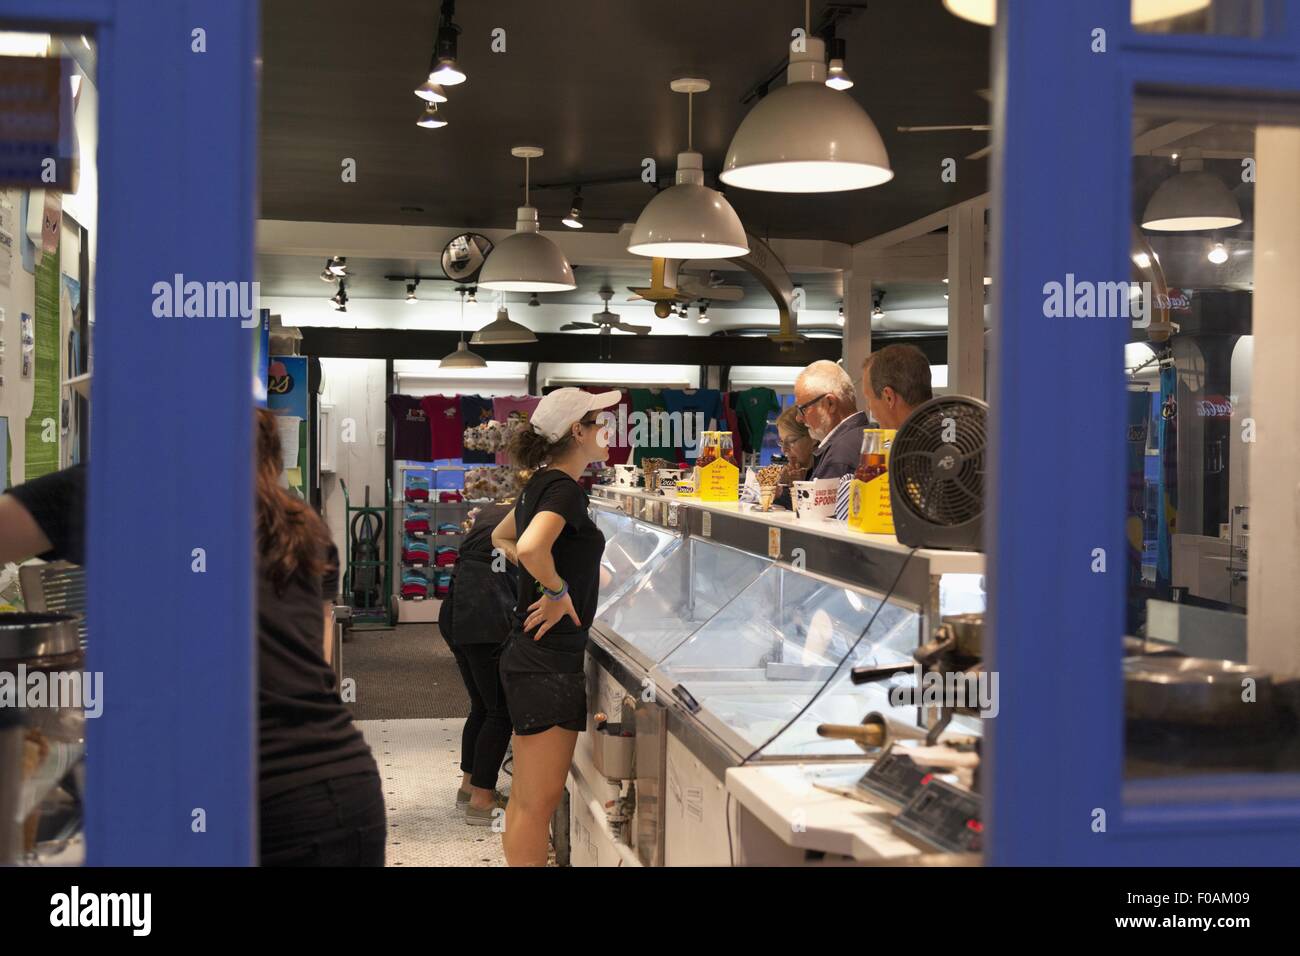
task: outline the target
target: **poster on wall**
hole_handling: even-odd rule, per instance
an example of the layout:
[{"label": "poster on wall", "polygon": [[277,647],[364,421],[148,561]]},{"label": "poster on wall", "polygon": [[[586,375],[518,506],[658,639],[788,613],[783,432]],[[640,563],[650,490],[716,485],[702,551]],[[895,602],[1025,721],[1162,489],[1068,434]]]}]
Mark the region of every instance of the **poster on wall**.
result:
[{"label": "poster on wall", "polygon": [[44,255],[35,270],[35,314],[32,322],[31,343],[26,341],[27,333],[24,329],[24,350],[30,350],[32,361],[33,398],[31,411],[26,421],[24,459],[24,481],[56,471],[59,466],[59,355],[60,257],[57,247],[55,251]]},{"label": "poster on wall", "polygon": [[[306,496],[307,453],[308,379],[307,358],[302,356],[272,356],[269,361],[267,383],[267,408],[280,417],[281,439],[286,458],[285,468],[289,486],[302,496]],[[290,440],[291,434],[297,440]]]},{"label": "poster on wall", "polygon": [[257,407],[267,407],[268,389],[269,338],[270,311],[264,308],[260,313],[260,321],[254,332],[253,367],[253,390],[254,402]]}]

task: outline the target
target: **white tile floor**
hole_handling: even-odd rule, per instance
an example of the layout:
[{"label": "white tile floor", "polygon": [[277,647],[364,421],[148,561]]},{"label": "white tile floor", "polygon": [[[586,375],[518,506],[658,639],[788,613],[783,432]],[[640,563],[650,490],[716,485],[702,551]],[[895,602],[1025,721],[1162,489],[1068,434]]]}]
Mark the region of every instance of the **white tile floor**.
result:
[{"label": "white tile floor", "polygon": [[[386,853],[388,866],[505,866],[499,836],[491,827],[471,827],[464,822],[464,810],[455,808],[455,796],[460,784],[459,753],[463,718],[443,719],[408,719],[356,721],[376,757],[383,783],[389,825],[389,839]],[[498,789],[509,794],[510,777],[502,773]]]}]

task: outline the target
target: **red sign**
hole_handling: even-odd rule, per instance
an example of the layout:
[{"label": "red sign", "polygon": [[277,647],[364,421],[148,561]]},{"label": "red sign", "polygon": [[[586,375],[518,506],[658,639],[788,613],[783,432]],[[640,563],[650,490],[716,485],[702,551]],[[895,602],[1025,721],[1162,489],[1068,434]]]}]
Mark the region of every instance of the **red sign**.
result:
[{"label": "red sign", "polygon": [[1233,407],[1229,398],[1220,395],[1218,396],[1208,396],[1204,399],[1198,401],[1196,407],[1198,416],[1212,418],[1232,418]]}]

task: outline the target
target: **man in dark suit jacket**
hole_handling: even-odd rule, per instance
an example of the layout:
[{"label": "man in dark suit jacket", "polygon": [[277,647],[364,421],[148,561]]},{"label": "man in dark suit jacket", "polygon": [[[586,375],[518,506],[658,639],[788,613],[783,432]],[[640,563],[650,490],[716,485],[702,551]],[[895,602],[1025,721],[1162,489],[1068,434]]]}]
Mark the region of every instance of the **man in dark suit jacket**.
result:
[{"label": "man in dark suit jacket", "polygon": [[858,410],[853,382],[841,366],[828,360],[820,360],[811,364],[802,371],[795,382],[795,399],[798,409],[798,416],[806,425],[812,438],[818,442],[807,479],[838,478],[855,471],[860,461],[862,429],[869,426],[866,414]]}]

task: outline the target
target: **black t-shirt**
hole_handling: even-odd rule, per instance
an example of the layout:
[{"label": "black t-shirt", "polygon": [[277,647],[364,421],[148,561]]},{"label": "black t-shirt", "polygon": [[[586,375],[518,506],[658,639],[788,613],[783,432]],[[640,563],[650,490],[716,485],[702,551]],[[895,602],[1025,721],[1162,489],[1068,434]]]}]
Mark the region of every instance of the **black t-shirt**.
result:
[{"label": "black t-shirt", "polygon": [[259,574],[258,610],[259,684],[259,796],[261,800],[317,781],[363,772],[378,772],[372,754],[340,696],[334,672],[324,659],[323,643],[324,633],[323,602],[334,598],[338,590],[338,551],[331,544],[324,579],[299,573],[278,593],[263,570]]},{"label": "black t-shirt", "polygon": [[[599,581],[599,564],[605,548],[605,538],[589,516],[587,495],[576,481],[559,469],[546,469],[535,474],[520,493],[514,509],[517,538],[521,538],[534,516],[540,512],[553,512],[564,518],[565,524],[551,551],[558,574],[568,585],[574,607],[582,623],[580,629],[566,616],[553,626],[542,639],[559,638],[555,643],[572,642],[585,644],[586,632],[594,619],[598,599]],[[543,595],[542,587],[521,563],[519,570],[518,596],[515,611],[517,624],[521,627],[529,612],[529,606]]]},{"label": "black t-shirt", "polygon": [[79,565],[84,565],[84,523],[86,471],[83,463],[32,480],[7,490],[29,513],[51,544],[53,548],[39,557],[45,560],[66,560]]},{"label": "black t-shirt", "polygon": [[388,396],[387,403],[391,413],[393,433],[393,452],[394,459],[425,462],[432,460],[432,433],[428,418],[419,398],[397,394]]},{"label": "black t-shirt", "polygon": [[493,558],[492,532],[511,509],[505,505],[487,505],[480,510],[469,533],[463,539],[454,573],[449,624],[440,623],[445,638],[455,646],[470,644],[500,644],[506,639],[514,622],[514,608],[517,590],[517,572],[515,566],[503,558],[498,562]]}]

